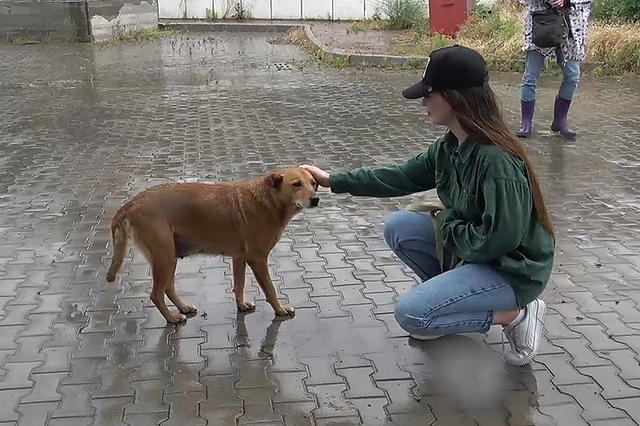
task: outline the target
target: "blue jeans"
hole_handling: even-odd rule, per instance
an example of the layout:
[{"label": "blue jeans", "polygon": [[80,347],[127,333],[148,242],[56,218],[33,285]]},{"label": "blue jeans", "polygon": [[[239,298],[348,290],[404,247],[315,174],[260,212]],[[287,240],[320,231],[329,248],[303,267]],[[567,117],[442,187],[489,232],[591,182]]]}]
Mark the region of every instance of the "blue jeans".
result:
[{"label": "blue jeans", "polygon": [[[525,65],[525,72],[522,80],[521,97],[521,101],[531,101],[535,100],[535,93],[538,79],[544,67],[544,63],[545,59],[543,55],[533,49],[526,52]],[[572,100],[580,80],[580,61],[567,61],[564,66],[560,65],[563,73],[563,79],[558,94],[559,97],[565,100]]]},{"label": "blue jeans", "polygon": [[487,332],[492,324],[494,311],[508,311],[518,308],[514,291],[506,279],[491,266],[486,264],[467,264],[442,273],[436,255],[434,230],[430,217],[425,214],[409,211],[398,211],[389,216],[384,229],[384,238],[390,247],[424,282],[414,287],[399,299],[395,308],[395,317],[400,326],[409,333],[418,336],[439,335],[478,332]]}]

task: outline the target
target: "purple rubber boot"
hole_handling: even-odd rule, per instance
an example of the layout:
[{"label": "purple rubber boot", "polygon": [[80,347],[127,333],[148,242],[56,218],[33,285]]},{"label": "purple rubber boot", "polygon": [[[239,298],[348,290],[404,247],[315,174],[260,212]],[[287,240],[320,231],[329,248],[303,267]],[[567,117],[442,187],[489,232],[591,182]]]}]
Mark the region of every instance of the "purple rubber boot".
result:
[{"label": "purple rubber boot", "polygon": [[569,139],[575,139],[577,134],[569,128],[567,118],[569,109],[571,104],[571,100],[566,100],[559,97],[556,97],[554,108],[554,116],[553,121],[551,126],[551,130],[555,132],[559,132],[564,138]]},{"label": "purple rubber boot", "polygon": [[520,128],[516,134],[519,138],[525,138],[529,137],[532,131],[532,122],[534,113],[535,105],[535,100],[531,101],[521,101],[521,112],[522,116]]}]

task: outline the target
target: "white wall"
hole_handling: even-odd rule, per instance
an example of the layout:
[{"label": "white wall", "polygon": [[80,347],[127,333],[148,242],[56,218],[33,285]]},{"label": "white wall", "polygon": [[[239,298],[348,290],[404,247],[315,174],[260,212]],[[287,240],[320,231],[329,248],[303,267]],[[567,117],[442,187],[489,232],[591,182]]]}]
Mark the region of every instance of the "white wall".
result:
[{"label": "white wall", "polygon": [[149,2],[145,1],[141,1],[138,5],[125,3],[121,8],[117,16],[110,20],[100,15],[94,14],[92,9],[90,9],[91,20],[90,20],[92,37],[96,41],[103,41],[112,39],[114,36],[123,35],[129,32],[145,28],[157,28],[158,24],[158,15],[156,3],[151,0]]},{"label": "white wall", "polygon": [[206,9],[215,10],[217,17],[221,18],[225,17],[230,18],[234,16],[234,6],[237,2],[241,1],[244,8],[248,10],[254,19],[311,19],[356,20],[373,17],[381,0],[159,0],[159,18],[206,18]]}]

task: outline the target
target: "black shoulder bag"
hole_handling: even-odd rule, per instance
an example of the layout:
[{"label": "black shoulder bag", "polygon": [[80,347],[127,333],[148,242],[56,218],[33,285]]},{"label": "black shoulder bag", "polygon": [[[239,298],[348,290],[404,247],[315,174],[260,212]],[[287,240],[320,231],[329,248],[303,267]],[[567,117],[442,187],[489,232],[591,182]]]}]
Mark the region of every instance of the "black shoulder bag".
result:
[{"label": "black shoulder bag", "polygon": [[562,43],[565,32],[567,28],[564,12],[555,8],[548,6],[546,10],[532,13],[532,40],[535,45],[541,48],[559,47]]}]

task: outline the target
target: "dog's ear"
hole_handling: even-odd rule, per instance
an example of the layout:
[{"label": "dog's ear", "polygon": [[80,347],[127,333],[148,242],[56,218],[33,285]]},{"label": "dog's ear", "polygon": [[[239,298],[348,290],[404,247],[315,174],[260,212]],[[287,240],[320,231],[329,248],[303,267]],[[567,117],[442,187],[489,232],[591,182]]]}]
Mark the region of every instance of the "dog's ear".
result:
[{"label": "dog's ear", "polygon": [[269,186],[275,188],[279,188],[283,180],[284,175],[283,174],[275,173],[271,173],[265,178],[268,185]]}]

